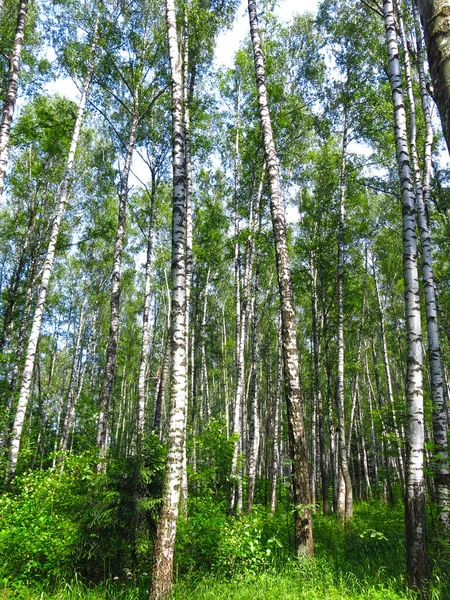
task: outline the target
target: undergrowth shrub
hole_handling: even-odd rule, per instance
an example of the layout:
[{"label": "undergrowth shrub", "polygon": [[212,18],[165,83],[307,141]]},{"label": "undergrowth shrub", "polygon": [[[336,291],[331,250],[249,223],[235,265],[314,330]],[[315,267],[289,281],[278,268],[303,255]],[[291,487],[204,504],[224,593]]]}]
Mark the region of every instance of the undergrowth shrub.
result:
[{"label": "undergrowth shrub", "polygon": [[31,471],[15,478],[12,490],[0,496],[0,557],[1,573],[4,578],[16,581],[31,581],[49,582],[59,579],[70,579],[78,572],[89,580],[96,581],[114,576],[124,577],[130,569],[137,570],[140,556],[144,557],[148,571],[149,551],[155,530],[164,464],[164,453],[159,443],[152,438],[141,450],[139,457],[112,461],[108,474],[97,473],[95,453],[66,456],[63,471],[60,466],[44,471]]},{"label": "undergrowth shrub", "polygon": [[265,507],[255,506],[251,514],[244,514],[237,516],[227,516],[224,503],[217,503],[194,498],[190,500],[189,519],[180,521],[177,536],[176,562],[181,573],[189,572],[204,573],[213,571],[221,575],[230,576],[241,573],[251,574],[274,566],[286,558],[288,551],[286,521],[283,515],[272,515]]}]

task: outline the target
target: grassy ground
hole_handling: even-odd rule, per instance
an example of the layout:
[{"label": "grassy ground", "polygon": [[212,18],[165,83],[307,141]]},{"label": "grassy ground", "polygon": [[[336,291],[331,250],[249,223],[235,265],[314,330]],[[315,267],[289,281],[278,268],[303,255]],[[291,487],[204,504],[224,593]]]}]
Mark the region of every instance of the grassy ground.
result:
[{"label": "grassy ground", "polygon": [[[314,528],[316,554],[313,559],[294,559],[281,552],[278,559],[261,567],[250,568],[244,558],[233,572],[213,570],[214,575],[197,565],[188,570],[182,568],[183,560],[179,554],[173,600],[389,600],[408,599],[413,600],[417,596],[406,589],[405,572],[405,555],[403,525],[403,510],[401,506],[387,507],[379,502],[356,504],[354,520],[344,526],[332,517],[315,516]],[[149,582],[147,576],[137,580],[132,576],[128,579],[124,576],[123,580],[115,578],[91,588],[77,579],[70,583],[61,582],[52,587],[0,579],[0,600],[141,600],[148,598]],[[441,566],[440,570],[435,567],[430,600],[449,600],[450,590],[445,579],[445,569]],[[444,579],[439,579],[439,573],[444,573]]]}]

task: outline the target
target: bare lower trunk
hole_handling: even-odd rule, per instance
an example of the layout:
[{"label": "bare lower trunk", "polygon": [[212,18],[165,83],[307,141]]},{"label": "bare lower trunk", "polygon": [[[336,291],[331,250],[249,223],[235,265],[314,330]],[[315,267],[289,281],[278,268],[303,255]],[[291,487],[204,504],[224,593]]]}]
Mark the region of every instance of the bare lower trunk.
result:
[{"label": "bare lower trunk", "polygon": [[6,99],[3,108],[0,126],[0,201],[3,194],[5,177],[7,168],[10,132],[12,122],[16,106],[21,56],[24,39],[25,26],[28,8],[28,0],[20,0],[19,4],[15,38],[11,55],[9,59],[9,67]]},{"label": "bare lower trunk", "polygon": [[170,367],[171,356],[170,335],[170,322],[168,328],[168,335],[165,344],[165,351],[158,384],[155,392],[155,396],[152,425],[152,431],[161,438],[162,425],[161,421],[162,417],[162,408],[165,396]]},{"label": "bare lower trunk", "polygon": [[73,404],[76,379],[76,372],[79,364],[81,340],[82,336],[85,313],[85,306],[83,302],[80,310],[80,314],[77,332],[73,354],[67,397],[65,417],[63,423],[61,438],[59,441],[59,449],[63,452],[67,451],[68,443],[68,434],[70,430],[69,423],[71,420],[71,416],[73,409]]},{"label": "bare lower trunk", "polygon": [[41,281],[28,344],[17,409],[10,439],[7,473],[8,481],[13,477],[16,470],[24,421],[31,390],[31,385],[41,324],[45,307],[49,283],[54,261],[56,245],[61,224],[67,203],[69,186],[71,180],[74,160],[85,110],[86,98],[93,72],[93,54],[96,47],[97,33],[96,28],[91,49],[91,57],[88,64],[88,70],[83,85],[78,107],[77,115],[68,155],[62,184],[58,199],[56,212],[53,223],[46,255],[43,266]]},{"label": "bare lower trunk", "polygon": [[256,479],[259,446],[260,428],[258,408],[259,385],[258,372],[259,358],[258,321],[258,308],[256,299],[256,295],[258,287],[258,274],[256,272],[252,296],[252,311],[251,332],[252,338],[251,361],[251,390],[250,411],[248,465],[248,512],[251,512],[253,507]]},{"label": "bare lower trunk", "polygon": [[152,580],[150,595],[151,600],[158,600],[165,597],[171,592],[173,575],[173,559],[181,486],[183,459],[183,442],[185,434],[187,395],[186,301],[186,191],[185,186],[186,180],[182,110],[183,99],[181,58],[178,49],[175,6],[173,0],[166,0],[166,14],[172,90],[172,145],[173,179],[172,246],[172,301],[171,350],[172,363],[171,384],[171,406],[167,447],[166,470],[163,489],[161,510],[158,523],[153,559]]},{"label": "bare lower trunk", "polygon": [[281,323],[280,323],[278,339],[278,358],[277,379],[276,388],[273,427],[273,445],[272,468],[271,506],[271,512],[275,514],[276,508],[276,499],[278,474],[280,469],[280,459],[279,436],[280,407],[282,379],[283,373],[282,338],[281,340]]},{"label": "bare lower trunk", "polygon": [[407,354],[407,365],[406,388],[408,426],[407,437],[407,458],[405,503],[406,507],[407,569],[409,587],[425,590],[428,576],[427,567],[425,501],[424,460],[424,418],[422,364],[422,341],[417,256],[417,245],[415,215],[415,200],[408,148],[406,120],[403,94],[401,86],[401,77],[393,3],[389,0],[384,0],[383,7],[389,62],[389,74],[394,110],[397,160],[401,185],[403,225],[403,252]]},{"label": "bare lower trunk", "polygon": [[139,442],[143,440],[146,422],[146,397],[145,390],[146,386],[147,360],[149,336],[150,298],[151,277],[152,263],[153,237],[154,207],[156,188],[155,176],[152,176],[152,184],[150,202],[150,211],[148,231],[146,263],[145,272],[144,297],[141,350],[138,386],[138,438]]},{"label": "bare lower trunk", "polygon": [[324,421],[322,395],[320,371],[321,353],[320,341],[318,327],[318,312],[317,289],[317,273],[315,253],[312,251],[310,257],[311,268],[312,324],[313,347],[314,361],[314,391],[317,408],[318,416],[319,450],[320,472],[321,476],[323,509],[324,514],[329,514],[330,510],[328,494],[328,475],[326,467],[325,446]]},{"label": "bare lower trunk", "polygon": [[373,403],[374,395],[372,384],[370,377],[370,373],[366,356],[365,368],[367,387],[368,392],[367,397],[369,412],[371,432],[371,449],[372,455],[373,469],[375,480],[376,489],[379,490],[379,481],[378,458],[377,450],[378,446],[375,433],[374,412],[374,407]]},{"label": "bare lower trunk", "polygon": [[308,461],[299,378],[299,367],[296,334],[296,322],[293,298],[289,256],[286,235],[286,225],[281,196],[278,164],[271,123],[265,79],[265,67],[257,18],[255,0],[249,0],[248,5],[250,28],[254,58],[256,81],[265,159],[269,186],[271,214],[273,227],[282,321],[282,332],[288,424],[293,473],[293,480],[296,552],[312,555],[314,551],[311,518]]},{"label": "bare lower trunk", "polygon": [[[416,200],[416,216],[421,242],[423,291],[425,298],[427,333],[427,349],[430,372],[433,414],[434,461],[436,502],[439,512],[440,521],[447,522],[449,517],[448,496],[449,473],[448,467],[447,428],[446,413],[444,407],[444,388],[441,364],[441,353],[439,339],[434,277],[432,263],[432,243],[430,234],[426,204],[429,200],[429,182],[431,171],[431,149],[433,137],[430,109],[427,95],[423,92],[424,82],[423,61],[422,56],[418,56],[422,106],[426,125],[426,135],[424,153],[424,175],[422,183],[421,172],[417,148],[415,100],[414,96],[409,53],[401,12],[397,12],[403,46],[410,121],[410,146],[413,166]],[[448,17],[450,19],[450,2]],[[418,42],[420,51],[420,38]]]},{"label": "bare lower trunk", "polygon": [[397,416],[394,398],[391,371],[386,337],[385,316],[383,307],[381,301],[377,276],[374,256],[372,256],[372,261],[374,284],[379,316],[381,343],[383,362],[386,377],[388,404],[391,412],[393,428],[396,440],[395,442],[397,451],[400,479],[402,487],[404,487],[405,470],[402,449],[402,440],[397,422]]},{"label": "bare lower trunk", "polygon": [[[345,192],[346,187],[345,178],[348,138],[348,122],[347,107],[344,111],[344,127],[342,147],[342,158],[340,176],[339,207],[338,252],[337,281],[338,311],[338,360],[336,386],[336,403],[338,426],[337,430],[339,442],[339,460],[342,477],[340,481],[340,487],[344,484],[345,501],[344,506],[339,502],[338,514],[341,519],[351,518],[353,514],[353,498],[352,483],[349,470],[345,434],[345,406],[344,383],[344,303],[343,280],[344,256],[344,236]],[[340,496],[344,495],[341,490]]]}]

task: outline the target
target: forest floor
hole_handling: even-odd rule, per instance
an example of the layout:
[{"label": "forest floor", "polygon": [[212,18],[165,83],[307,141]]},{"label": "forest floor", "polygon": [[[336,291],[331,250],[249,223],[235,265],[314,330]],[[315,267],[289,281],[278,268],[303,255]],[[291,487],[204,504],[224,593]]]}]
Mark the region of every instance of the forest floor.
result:
[{"label": "forest floor", "polygon": [[[407,590],[405,574],[405,556],[403,510],[400,502],[391,507],[375,501],[355,504],[355,514],[352,521],[342,526],[335,517],[325,517],[318,514],[314,516],[315,555],[313,559],[296,559],[280,552],[281,560],[263,561],[257,551],[258,533],[245,520],[245,535],[241,540],[232,525],[228,527],[235,550],[236,563],[221,563],[221,573],[200,568],[191,561],[192,551],[185,539],[189,537],[191,545],[195,545],[195,535],[181,526],[181,546],[178,550],[173,600],[335,600],[339,599],[358,600],[392,600],[417,598],[416,594]],[[87,584],[76,578],[70,582],[60,582],[52,585],[0,579],[0,600],[148,600],[149,582],[145,572],[139,578],[128,572],[128,579],[110,578],[94,586]],[[439,551],[434,543],[430,562],[433,566],[430,600],[450,600],[449,564],[450,554],[441,543]],[[250,539],[249,546],[242,546],[242,540]]]}]

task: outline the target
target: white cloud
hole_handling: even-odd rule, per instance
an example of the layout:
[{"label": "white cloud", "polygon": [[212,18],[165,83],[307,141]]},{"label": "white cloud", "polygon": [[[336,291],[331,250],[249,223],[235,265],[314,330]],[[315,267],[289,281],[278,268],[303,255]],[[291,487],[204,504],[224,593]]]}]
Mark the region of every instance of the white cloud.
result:
[{"label": "white cloud", "polygon": [[75,102],[77,102],[79,98],[79,89],[71,78],[65,77],[67,78],[58,78],[57,80],[49,82],[45,85],[45,90],[52,94],[57,93]]}]

